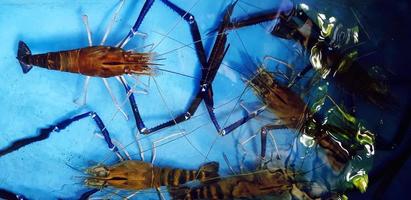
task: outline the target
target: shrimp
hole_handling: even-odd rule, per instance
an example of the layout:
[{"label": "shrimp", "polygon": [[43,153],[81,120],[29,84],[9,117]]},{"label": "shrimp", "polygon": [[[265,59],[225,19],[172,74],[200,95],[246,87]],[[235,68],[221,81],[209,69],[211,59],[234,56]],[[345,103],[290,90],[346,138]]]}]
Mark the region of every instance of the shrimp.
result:
[{"label": "shrimp", "polygon": [[28,73],[32,68],[32,66],[36,66],[48,69],[81,74],[89,76],[100,77],[106,78],[126,74],[133,74],[148,75],[152,74],[151,65],[155,65],[152,61],[153,57],[153,53],[141,53],[130,51],[126,51],[119,47],[103,46],[94,46],[70,50],[38,54],[32,55],[30,50],[24,42],[20,41],[19,43],[18,54],[17,58],[21,66],[24,73]]},{"label": "shrimp", "polygon": [[[279,85],[272,74],[267,71],[263,68],[259,68],[256,75],[248,82],[260,98],[267,106],[268,110],[272,112],[281,120],[283,125],[280,126],[272,124],[264,126],[261,130],[262,139],[261,152],[261,156],[263,160],[265,159],[267,129],[290,128],[298,131],[303,134],[301,139],[309,138],[321,146],[325,151],[327,160],[333,169],[340,172],[353,158],[361,152],[365,150],[367,158],[374,156],[374,148],[375,138],[373,133],[372,133],[359,123],[357,119],[345,112],[337,105],[327,111],[325,121],[317,112],[317,110],[309,109],[304,100],[300,97],[290,88]],[[354,185],[360,189],[360,191],[365,191],[366,187],[363,183],[368,183],[367,175],[363,173],[363,182],[360,184],[353,182]],[[323,96],[320,100],[325,101]],[[319,103],[316,101],[314,107]]]},{"label": "shrimp", "polygon": [[173,199],[184,199],[188,200],[195,199],[233,199],[242,198],[253,199],[257,197],[270,196],[277,196],[282,195],[288,192],[297,199],[302,199],[309,200],[314,199],[299,188],[303,188],[303,183],[300,183],[293,178],[291,170],[280,169],[269,169],[259,170],[251,173],[247,173],[226,177],[210,183],[211,182],[195,187],[179,187],[170,189],[170,193]]},{"label": "shrimp", "polygon": [[208,179],[218,177],[218,172],[219,164],[216,162],[211,162],[201,165],[198,170],[187,170],[175,168],[158,167],[154,166],[150,163],[136,160],[126,160],[111,166],[99,165],[86,169],[86,173],[91,175],[84,180],[85,185],[89,187],[101,189],[107,187],[112,187],[117,189],[132,190],[140,190],[152,188],[158,188],[162,186],[178,186],[187,182],[195,180],[204,181]]}]

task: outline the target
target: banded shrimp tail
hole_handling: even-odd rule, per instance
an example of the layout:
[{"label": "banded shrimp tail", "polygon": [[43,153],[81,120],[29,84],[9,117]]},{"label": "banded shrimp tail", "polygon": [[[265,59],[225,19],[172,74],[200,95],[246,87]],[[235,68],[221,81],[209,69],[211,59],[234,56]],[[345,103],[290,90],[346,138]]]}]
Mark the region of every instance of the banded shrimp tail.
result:
[{"label": "banded shrimp tail", "polygon": [[324,165],[313,166],[315,168],[308,170],[301,168],[296,169],[298,164],[279,166],[277,162],[273,161],[272,162],[268,162],[261,168],[252,170],[248,172],[235,173],[230,175],[223,175],[220,179],[206,182],[194,186],[186,185],[175,187],[170,186],[169,188],[172,199],[235,199],[239,198],[252,199],[268,198],[289,199],[291,195],[295,199],[320,199],[331,194],[335,196],[342,195],[335,190],[325,188],[323,183],[319,180],[315,179],[310,180],[308,174],[323,167]]}]

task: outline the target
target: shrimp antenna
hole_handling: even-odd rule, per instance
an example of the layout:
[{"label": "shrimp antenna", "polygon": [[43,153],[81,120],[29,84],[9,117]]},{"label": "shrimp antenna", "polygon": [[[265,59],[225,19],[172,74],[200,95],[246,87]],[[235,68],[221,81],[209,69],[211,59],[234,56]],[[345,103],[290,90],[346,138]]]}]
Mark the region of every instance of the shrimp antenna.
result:
[{"label": "shrimp antenna", "polygon": [[65,161],[65,165],[72,169],[73,170],[78,172],[82,174],[84,174],[84,171],[79,169],[78,168],[73,166],[66,162]]}]

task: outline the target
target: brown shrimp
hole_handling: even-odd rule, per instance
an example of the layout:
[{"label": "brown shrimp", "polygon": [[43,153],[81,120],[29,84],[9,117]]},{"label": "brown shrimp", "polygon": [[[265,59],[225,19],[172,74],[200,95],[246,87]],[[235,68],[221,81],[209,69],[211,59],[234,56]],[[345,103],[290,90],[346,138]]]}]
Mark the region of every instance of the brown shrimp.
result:
[{"label": "brown shrimp", "polygon": [[237,199],[242,198],[253,199],[257,197],[270,196],[277,196],[289,193],[297,199],[306,199],[304,200],[312,199],[309,195],[300,189],[303,185],[294,180],[291,175],[292,171],[281,169],[270,170],[266,169],[249,173],[231,176],[219,179],[213,182],[208,182],[196,187],[178,187],[170,189],[170,193],[173,199],[184,199],[188,200],[195,199]]},{"label": "brown shrimp", "polygon": [[139,53],[131,51],[126,51],[119,47],[103,46],[94,46],[70,50],[54,52],[50,52],[42,54],[38,54],[32,55],[30,50],[24,42],[20,41],[19,43],[18,54],[17,58],[21,66],[24,73],[27,73],[31,70],[32,66],[36,66],[48,69],[81,74],[89,76],[101,77],[105,78],[127,74],[141,74],[148,75],[152,74],[152,70],[149,65],[156,65],[151,62],[153,57],[153,53]]},{"label": "brown shrimp", "polygon": [[203,165],[197,170],[187,170],[175,168],[158,167],[154,166],[150,163],[134,160],[127,160],[111,166],[99,165],[88,168],[86,171],[90,176],[85,179],[85,185],[89,187],[96,188],[112,187],[117,189],[132,190],[140,190],[152,188],[157,188],[163,186],[178,186],[187,182],[195,180],[204,181],[208,179],[218,177],[218,170],[219,166],[217,162],[210,162]]},{"label": "brown shrimp", "polygon": [[[374,155],[375,136],[369,131],[355,118],[347,113],[341,108],[330,98],[330,100],[337,106],[327,111],[328,118],[326,123],[316,114],[311,112],[301,97],[289,88],[279,85],[272,74],[268,72],[263,68],[259,68],[256,75],[250,80],[250,84],[255,90],[257,94],[267,106],[283,123],[287,127],[298,131],[311,138],[324,149],[326,158],[331,167],[336,171],[341,171],[354,157],[363,157],[359,154],[367,153],[364,158],[368,158]],[[365,192],[368,182],[368,175],[360,173],[359,181],[350,180],[350,182],[362,192]],[[265,156],[265,142],[262,138],[262,156]],[[337,113],[338,115],[332,115],[329,113]]]},{"label": "brown shrimp", "polygon": [[267,72],[265,69],[260,67],[257,71],[256,75],[250,80],[250,84],[262,101],[266,104],[268,109],[278,117],[286,127],[296,130],[308,131],[313,134],[314,140],[325,150],[327,158],[330,162],[330,165],[337,171],[341,170],[345,164],[349,162],[350,158],[349,152],[342,148],[337,141],[333,140],[325,131],[327,130],[318,127],[321,126],[320,122],[307,118],[310,114],[308,110],[308,107],[302,98],[290,88],[279,85],[271,73]]},{"label": "brown shrimp", "polygon": [[303,100],[294,92],[290,88],[279,85],[272,75],[263,68],[258,68],[255,76],[250,80],[250,84],[262,101],[266,104],[268,109],[272,112],[288,127],[294,129],[298,128],[299,124],[304,118],[304,114],[307,108],[307,106]]}]

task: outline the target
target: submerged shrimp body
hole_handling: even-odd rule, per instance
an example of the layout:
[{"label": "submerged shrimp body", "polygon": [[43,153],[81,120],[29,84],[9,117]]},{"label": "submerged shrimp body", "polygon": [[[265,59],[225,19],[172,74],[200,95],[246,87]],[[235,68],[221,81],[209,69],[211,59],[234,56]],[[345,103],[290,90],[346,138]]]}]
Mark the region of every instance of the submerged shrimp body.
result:
[{"label": "submerged shrimp body", "polygon": [[[330,123],[322,124],[322,120],[316,115],[308,110],[306,104],[302,98],[288,87],[284,87],[278,84],[271,73],[262,68],[259,68],[256,75],[250,80],[250,84],[272,113],[273,112],[282,122],[282,124],[289,128],[300,131],[306,135],[313,138],[325,151],[327,159],[334,170],[340,171],[347,164],[357,151],[363,148],[369,149],[369,155],[373,154],[373,148],[374,138],[373,134],[361,126],[354,125],[358,122],[348,120],[342,117],[338,118],[337,121],[345,122],[350,125],[339,126]],[[340,109],[332,109],[328,112],[335,111],[343,116],[349,116]],[[358,127],[362,128],[357,130]]]},{"label": "submerged shrimp body", "polygon": [[[325,120],[320,119],[316,112],[312,110],[308,110],[305,101],[290,89],[279,85],[272,74],[266,71],[262,68],[259,68],[256,75],[250,80],[250,84],[255,90],[258,95],[267,106],[282,121],[284,125],[302,133],[300,140],[304,145],[313,146],[313,143],[309,144],[308,140],[313,141],[323,148],[325,152],[325,157],[332,168],[336,171],[340,171],[346,167],[351,160],[362,161],[366,161],[374,155],[374,146],[375,140],[374,135],[363,126],[357,119],[345,112],[337,105],[327,111]],[[356,174],[351,178],[347,179],[347,181],[362,192],[365,192],[368,184],[368,176],[361,165],[351,164],[350,174]],[[265,155],[265,139],[263,139],[263,127],[262,129],[262,159]]]},{"label": "submerged shrimp body", "polygon": [[[271,112],[275,114],[277,118],[281,120],[282,124],[291,129],[298,130],[302,128],[306,128],[310,129],[312,127],[302,127],[306,125],[310,125],[310,123],[303,124],[305,120],[304,118],[307,109],[307,105],[300,96],[289,88],[279,85],[272,75],[262,68],[258,68],[257,73],[250,82],[250,84],[260,98]],[[335,141],[323,131],[318,131],[313,135],[316,142],[325,149],[328,160],[333,168],[339,170],[349,161],[349,156],[346,151],[339,147],[338,143]],[[313,122],[314,129],[317,130],[318,123]]]},{"label": "submerged shrimp body", "polygon": [[201,186],[189,188],[190,187],[180,187],[175,189],[171,189],[170,193],[173,199],[237,199],[249,199],[266,196],[277,196],[288,192],[296,198],[299,199],[312,199],[307,194],[300,190],[301,184],[296,183],[283,169],[278,169],[273,171],[269,170],[262,170],[251,173],[237,175],[229,177],[223,178],[220,180],[201,185]]},{"label": "submerged shrimp body", "polygon": [[[266,71],[262,68],[258,68],[257,73],[250,83],[257,94],[271,112],[275,114],[278,119],[287,127],[298,131],[303,125],[304,118],[307,106],[301,97],[296,94],[291,88],[285,87],[278,84],[273,75]],[[339,147],[338,143],[330,138],[327,134],[321,131],[319,131],[314,133],[314,138],[319,145],[324,148],[327,154],[327,158],[333,167],[335,169],[339,170],[343,168],[344,164],[349,161],[349,156],[346,151]],[[317,123],[315,123],[314,125],[316,129]]]},{"label": "submerged shrimp body", "polygon": [[152,53],[138,53],[130,51],[126,51],[121,48],[108,46],[94,46],[70,50],[54,52],[32,55],[30,50],[24,42],[20,41],[19,46],[17,59],[18,59],[21,65],[23,72],[26,73],[31,70],[32,66],[36,66],[49,69],[81,74],[89,76],[102,77],[106,78],[130,73],[150,75],[151,71],[150,65],[154,65],[151,63]]},{"label": "submerged shrimp body", "polygon": [[294,92],[290,88],[279,85],[274,79],[273,76],[263,69],[259,68],[256,75],[250,82],[250,84],[264,103],[266,104],[268,109],[272,112],[288,127],[294,129],[298,129],[298,123],[303,120],[305,111],[307,106],[303,100]]},{"label": "submerged shrimp body", "polygon": [[193,180],[198,180],[203,181],[209,178],[218,177],[218,171],[219,165],[215,162],[206,163],[199,168],[199,170],[188,170],[172,168],[163,168],[154,166],[150,163],[134,160],[127,160],[111,166],[98,165],[87,169],[86,173],[91,175],[85,179],[85,185],[91,187],[96,188],[113,187],[118,189],[133,190],[139,190],[153,188],[157,188],[163,186],[177,186]]}]

